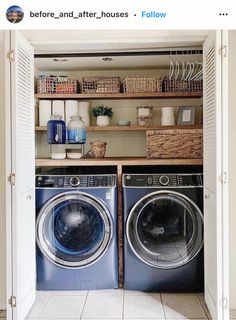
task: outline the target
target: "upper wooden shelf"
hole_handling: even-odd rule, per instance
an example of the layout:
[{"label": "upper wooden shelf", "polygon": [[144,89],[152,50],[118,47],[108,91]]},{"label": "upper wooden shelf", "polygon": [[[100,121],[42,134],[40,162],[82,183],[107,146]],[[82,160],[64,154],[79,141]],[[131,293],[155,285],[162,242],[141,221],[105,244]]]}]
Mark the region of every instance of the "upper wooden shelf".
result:
[{"label": "upper wooden shelf", "polygon": [[158,92],[154,93],[106,93],[97,93],[85,94],[81,93],[75,94],[35,94],[35,98],[40,99],[95,99],[184,99],[201,98],[202,96],[202,92]]},{"label": "upper wooden shelf", "polygon": [[87,158],[75,160],[69,159],[59,160],[45,159],[36,159],[36,166],[39,167],[50,166],[54,167],[71,166],[125,166],[139,165],[137,166],[144,165],[203,165],[203,159],[149,159],[142,157],[113,157],[111,158],[103,158],[101,159]]},{"label": "upper wooden shelf", "polygon": [[[202,129],[202,125],[185,126],[181,126],[175,125],[177,126],[92,126],[86,127],[86,130],[89,131],[142,131],[160,129]],[[47,127],[45,126],[36,126],[35,129],[37,131],[47,131]]]}]

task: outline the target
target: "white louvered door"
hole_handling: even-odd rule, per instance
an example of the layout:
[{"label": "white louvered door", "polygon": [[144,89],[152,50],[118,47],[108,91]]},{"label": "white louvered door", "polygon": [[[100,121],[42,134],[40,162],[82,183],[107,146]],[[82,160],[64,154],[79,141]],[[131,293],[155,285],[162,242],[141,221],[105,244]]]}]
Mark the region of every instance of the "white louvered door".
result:
[{"label": "white louvered door", "polygon": [[12,99],[11,103],[12,113],[12,172],[16,174],[15,184],[12,188],[12,247],[13,251],[12,256],[13,294],[16,298],[16,307],[13,308],[13,320],[23,320],[29,311],[35,299],[36,272],[35,253],[35,189],[34,185],[35,167],[34,110],[34,54],[33,49],[30,45],[19,32],[11,32],[11,47],[14,59],[11,65],[11,95]]},{"label": "white louvered door", "polygon": [[222,143],[223,139],[222,104],[222,85],[221,81],[222,67],[221,55],[219,51],[221,47],[221,31],[212,31],[205,42],[203,47],[204,55],[204,141],[204,237],[205,259],[205,300],[209,310],[213,319],[218,320],[224,319],[225,311],[223,297],[224,277],[227,276],[224,272],[224,263],[223,246],[224,242],[223,221],[223,189],[221,179],[223,164],[223,153],[224,151]]}]

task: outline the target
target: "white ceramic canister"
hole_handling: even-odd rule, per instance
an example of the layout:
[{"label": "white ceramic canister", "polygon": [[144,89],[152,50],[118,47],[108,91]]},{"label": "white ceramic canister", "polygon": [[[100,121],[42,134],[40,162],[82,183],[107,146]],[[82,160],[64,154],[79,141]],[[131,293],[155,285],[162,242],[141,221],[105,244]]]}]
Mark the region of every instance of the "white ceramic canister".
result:
[{"label": "white ceramic canister", "polygon": [[86,126],[90,126],[90,115],[89,113],[90,103],[86,101],[83,101],[79,102],[79,108],[78,112],[79,116],[81,116]]}]

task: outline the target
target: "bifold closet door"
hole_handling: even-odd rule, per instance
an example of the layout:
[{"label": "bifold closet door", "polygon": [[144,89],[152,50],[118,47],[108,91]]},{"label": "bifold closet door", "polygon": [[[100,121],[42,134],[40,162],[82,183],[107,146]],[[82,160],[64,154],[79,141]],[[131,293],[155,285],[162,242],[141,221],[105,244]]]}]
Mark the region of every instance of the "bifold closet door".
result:
[{"label": "bifold closet door", "polygon": [[12,271],[12,290],[13,304],[11,318],[14,320],[24,320],[35,299],[36,272],[35,253],[35,188],[34,184],[35,174],[34,111],[34,53],[32,47],[19,32],[10,32],[10,49],[9,53],[10,57],[10,90],[11,99],[10,103],[11,113],[11,162],[13,176],[12,181],[12,189],[11,193],[12,201],[11,223],[12,241],[11,245],[12,255],[11,267]]},{"label": "bifold closet door", "polygon": [[213,319],[218,320],[227,319],[227,302],[228,296],[224,289],[224,285],[227,281],[228,274],[224,272],[228,262],[223,253],[224,244],[227,236],[224,231],[224,217],[223,212],[226,216],[228,212],[224,211],[223,178],[223,152],[224,154],[223,139],[224,125],[222,119],[222,56],[221,52],[222,42],[221,31],[212,31],[205,42],[203,47],[204,85],[204,180],[204,238],[205,260],[205,300],[209,310]]}]

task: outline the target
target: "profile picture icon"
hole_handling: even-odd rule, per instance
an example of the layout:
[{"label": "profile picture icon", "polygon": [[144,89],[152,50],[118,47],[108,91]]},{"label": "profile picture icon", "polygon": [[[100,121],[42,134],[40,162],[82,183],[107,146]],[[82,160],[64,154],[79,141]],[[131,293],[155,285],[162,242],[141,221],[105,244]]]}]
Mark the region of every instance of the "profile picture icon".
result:
[{"label": "profile picture icon", "polygon": [[6,18],[7,18],[9,22],[14,23],[20,23],[18,22],[22,21],[23,17],[24,17],[24,13],[21,7],[14,5],[10,7],[9,7],[6,12]]}]

